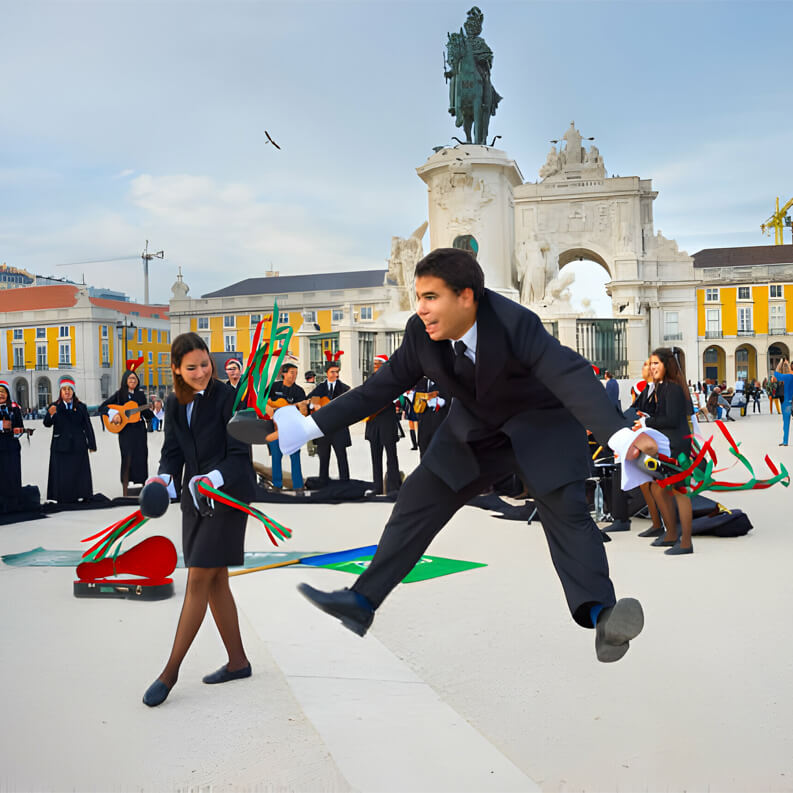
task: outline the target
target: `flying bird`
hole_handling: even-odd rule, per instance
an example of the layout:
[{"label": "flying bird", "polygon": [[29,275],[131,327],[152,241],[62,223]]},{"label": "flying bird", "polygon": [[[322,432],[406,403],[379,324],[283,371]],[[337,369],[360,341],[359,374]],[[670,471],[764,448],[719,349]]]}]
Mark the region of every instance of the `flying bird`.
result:
[{"label": "flying bird", "polygon": [[272,138],[267,130],[264,131],[264,132],[267,138],[266,146],[267,143],[271,143],[275,148],[281,150],[281,148]]}]

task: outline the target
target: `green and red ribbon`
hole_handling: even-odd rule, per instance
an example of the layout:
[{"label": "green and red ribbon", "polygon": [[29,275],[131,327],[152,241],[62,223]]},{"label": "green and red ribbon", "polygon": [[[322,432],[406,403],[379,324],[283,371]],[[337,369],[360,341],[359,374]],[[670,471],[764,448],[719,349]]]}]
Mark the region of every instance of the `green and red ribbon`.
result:
[{"label": "green and red ribbon", "polygon": [[673,489],[690,497],[706,491],[738,491],[766,489],[779,482],[786,488],[790,483],[790,475],[783,464],[776,465],[766,454],[764,460],[772,475],[764,479],[758,479],[750,462],[740,451],[739,446],[720,419],[716,424],[729,445],[729,452],[748,470],[749,478],[744,482],[730,482],[718,479],[714,476],[727,469],[715,469],[718,463],[717,456],[713,447],[713,435],[702,444],[692,436],[692,452],[690,456],[681,453],[677,459],[659,454],[659,459],[669,468],[673,469],[675,473],[656,482],[660,487]]},{"label": "green and red ribbon", "polygon": [[[275,301],[272,315],[263,317],[257,324],[250,352],[233,407],[235,413],[240,403],[254,409],[259,418],[264,419],[267,413],[267,404],[272,386],[277,378],[293,335],[293,329],[289,326],[278,326],[279,309]],[[271,324],[269,341],[264,341],[263,324],[270,319]],[[270,368],[275,356],[277,356],[274,367]]]},{"label": "green and red ribbon", "polygon": [[269,538],[273,545],[278,546],[278,539],[285,541],[291,537],[292,531],[254,507],[214,488],[211,484],[207,484],[208,480],[199,480],[196,484],[197,491],[205,497],[229,507],[242,511],[261,522]]},{"label": "green and red ribbon", "polygon": [[140,510],[136,510],[135,512],[90,537],[85,538],[80,542],[89,542],[98,538],[97,542],[83,554],[82,558],[89,562],[97,562],[105,558],[114,544],[118,543],[113,554],[113,562],[118,557],[124,539],[144,525],[148,519],[143,516]]}]

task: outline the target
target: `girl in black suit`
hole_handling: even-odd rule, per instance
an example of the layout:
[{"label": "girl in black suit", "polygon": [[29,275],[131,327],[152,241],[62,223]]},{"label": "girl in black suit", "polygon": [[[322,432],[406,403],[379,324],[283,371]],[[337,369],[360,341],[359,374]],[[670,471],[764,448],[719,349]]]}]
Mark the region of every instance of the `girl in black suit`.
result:
[{"label": "girl in black suit", "polygon": [[65,376],[61,378],[58,399],[50,405],[43,421],[45,427],[53,427],[48,475],[47,498],[62,503],[73,503],[79,500],[89,500],[93,495],[93,490],[89,454],[97,449],[95,437],[86,406],[78,398],[75,391],[75,382],[71,377]]},{"label": "girl in black suit", "polygon": [[[128,496],[129,482],[144,483],[148,477],[147,427],[145,422],[151,420],[154,416],[153,412],[148,408],[140,412],[141,420],[128,423],[118,434],[119,445],[121,456],[121,467],[120,476],[124,497]],[[148,401],[140,385],[139,377],[134,370],[130,369],[124,372],[119,389],[101,404],[99,410],[100,415],[110,415],[109,404],[124,405],[131,400],[141,406],[146,406]],[[121,423],[121,416],[115,410],[110,419],[111,423]]]},{"label": "girl in black suit", "polygon": [[[682,362],[682,351],[675,347],[656,349],[650,357],[650,367],[655,387],[650,399],[655,403],[653,415],[640,420],[637,424],[659,430],[669,438],[671,449],[670,456],[676,459],[682,453],[688,457],[691,452],[691,430],[688,419],[693,412]],[[652,491],[661,513],[666,529],[665,534],[657,538],[652,545],[667,547],[666,554],[677,555],[693,553],[691,534],[693,517],[690,498],[682,493],[663,489],[653,482]],[[681,536],[677,537],[676,529],[678,515],[681,527]]]},{"label": "girl in black suit", "polygon": [[165,434],[158,476],[152,479],[168,486],[173,497],[177,494],[171,486],[181,482],[183,549],[188,575],[184,601],[171,654],[162,673],[146,692],[143,699],[146,705],[155,706],[164,701],[177,680],[180,666],[203,620],[208,605],[228,654],[228,663],[202,679],[206,683],[220,683],[251,676],[251,668],[242,643],[236,607],[228,582],[228,565],[243,565],[246,513],[216,503],[211,517],[199,514],[196,485],[201,479],[241,501],[250,501],[253,496],[254,484],[249,445],[236,441],[227,434],[226,425],[232,414],[235,390],[214,378],[214,364],[203,339],[195,333],[184,333],[172,340],[171,356],[175,393],[168,398],[165,410]]}]

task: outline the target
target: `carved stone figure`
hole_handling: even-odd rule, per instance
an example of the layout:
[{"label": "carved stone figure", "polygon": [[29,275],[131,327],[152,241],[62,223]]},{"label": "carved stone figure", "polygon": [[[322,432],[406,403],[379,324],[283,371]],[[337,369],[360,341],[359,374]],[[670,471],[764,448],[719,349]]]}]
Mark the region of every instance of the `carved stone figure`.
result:
[{"label": "carved stone figure", "polygon": [[544,179],[560,172],[562,168],[562,164],[560,155],[553,143],[548,154],[545,163],[541,168],[539,172],[540,179]]},{"label": "carved stone figure", "polygon": [[502,97],[495,91],[490,78],[493,57],[493,53],[481,36],[484,15],[478,7],[473,7],[468,12],[466,21],[458,33],[447,34],[447,52],[448,66],[445,77],[450,79],[449,98],[449,113],[454,116],[456,126],[464,129],[467,143],[486,145],[490,117],[494,115]]},{"label": "carved stone figure", "polygon": [[414,231],[409,238],[392,237],[392,243],[391,256],[388,262],[388,278],[399,287],[399,309],[405,311],[415,309],[415,293],[413,287],[415,265],[424,255],[423,250],[422,239],[428,227],[428,223],[424,222],[421,226]]}]

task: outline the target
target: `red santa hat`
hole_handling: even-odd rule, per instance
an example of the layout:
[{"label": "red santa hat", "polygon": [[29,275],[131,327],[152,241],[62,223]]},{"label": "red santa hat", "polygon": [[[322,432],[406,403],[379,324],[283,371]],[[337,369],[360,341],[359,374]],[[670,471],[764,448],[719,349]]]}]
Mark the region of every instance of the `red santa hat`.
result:
[{"label": "red santa hat", "polygon": [[382,364],[388,362],[390,356],[383,354],[380,355],[378,355],[374,356],[374,360],[375,362],[379,362]]}]

